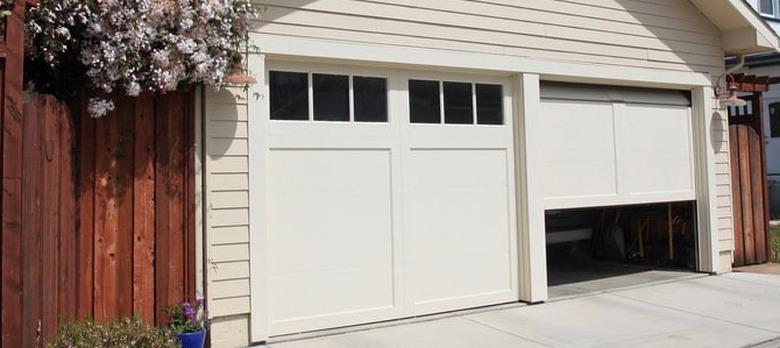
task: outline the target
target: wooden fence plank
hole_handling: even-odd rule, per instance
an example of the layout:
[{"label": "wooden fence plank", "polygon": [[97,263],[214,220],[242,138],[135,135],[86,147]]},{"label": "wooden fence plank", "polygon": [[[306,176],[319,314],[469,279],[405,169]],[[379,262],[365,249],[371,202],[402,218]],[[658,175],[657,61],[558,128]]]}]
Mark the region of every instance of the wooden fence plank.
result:
[{"label": "wooden fence plank", "polygon": [[117,301],[117,267],[116,263],[118,218],[115,193],[117,169],[115,158],[117,150],[119,116],[114,110],[96,121],[96,148],[95,171],[96,182],[95,187],[95,229],[94,292],[95,318],[100,320],[114,317],[118,314]]},{"label": "wooden fence plank", "polygon": [[42,301],[43,293],[41,263],[42,244],[42,214],[41,205],[43,177],[42,179],[43,166],[41,131],[41,115],[44,104],[43,99],[35,99],[27,105],[25,111],[23,139],[23,182],[24,186],[23,195],[23,202],[22,231],[24,239],[24,255],[29,257],[24,257],[23,302],[24,313],[22,321],[24,325],[21,331],[22,347],[40,347],[40,330],[42,323]]},{"label": "wooden fence plank", "polygon": [[184,204],[185,226],[184,231],[186,240],[184,249],[186,256],[184,262],[186,268],[184,272],[185,296],[191,300],[196,299],[196,275],[197,271],[196,246],[196,220],[195,215],[196,211],[195,182],[195,158],[196,154],[195,147],[195,112],[194,108],[195,92],[194,88],[182,92],[184,97],[179,101],[183,108],[184,125],[181,129],[184,134],[183,137],[186,150],[183,157],[185,169],[184,188]]},{"label": "wooden fence plank", "polygon": [[5,55],[3,66],[2,87],[0,121],[1,128],[2,168],[0,175],[2,183],[2,193],[0,197],[1,216],[0,257],[0,264],[2,271],[0,275],[0,347],[20,347],[23,343],[22,335],[23,299],[22,218],[22,138],[23,87],[24,23],[24,1],[16,1],[13,6],[10,15],[5,17]]},{"label": "wooden fence plank", "polygon": [[75,104],[79,106],[74,118],[79,122],[79,138],[78,159],[79,163],[78,174],[77,203],[78,207],[77,236],[78,242],[77,263],[78,293],[77,314],[78,318],[94,317],[94,247],[95,237],[94,233],[95,221],[95,187],[96,179],[95,172],[96,146],[96,123],[94,119],[86,115],[86,98],[82,98]]},{"label": "wooden fence plank", "polygon": [[[752,215],[752,194],[751,190],[743,189],[741,199],[742,205],[743,227],[743,242],[745,246],[744,258],[747,264],[751,264],[755,262],[754,245],[754,229]],[[744,188],[748,188],[752,187],[750,173],[750,164],[749,143],[748,139],[749,133],[747,127],[743,125],[738,128],[740,167],[740,185]]]},{"label": "wooden fence plank", "polygon": [[729,128],[729,139],[732,149],[730,153],[731,179],[733,206],[734,242],[735,246],[734,255],[734,264],[739,265],[743,265],[745,261],[744,258],[744,242],[743,240],[744,228],[742,220],[742,199],[740,172],[740,160],[739,151],[732,150],[739,147],[738,129],[739,125],[731,125]]},{"label": "wooden fence plank", "polygon": [[750,153],[750,179],[751,183],[756,189],[752,196],[751,206],[754,230],[753,238],[754,240],[754,245],[747,245],[747,248],[754,248],[754,263],[763,263],[767,261],[766,244],[766,232],[764,229],[765,224],[764,205],[763,185],[766,180],[762,170],[763,163],[763,159],[760,155],[761,147],[763,140],[755,129],[751,128],[748,131],[749,137],[748,142],[748,146]]},{"label": "wooden fence plank", "polygon": [[155,101],[155,142],[156,146],[155,169],[155,235],[156,265],[163,265],[155,268],[155,302],[156,322],[163,325],[166,321],[165,314],[163,310],[172,300],[169,295],[170,283],[170,267],[166,267],[170,261],[170,202],[169,179],[172,169],[170,165],[170,150],[169,105],[166,98],[158,97]]},{"label": "wooden fence plank", "polygon": [[73,144],[74,137],[69,108],[62,102],[57,115],[58,125],[58,136],[60,155],[61,174],[59,178],[59,200],[60,220],[58,224],[59,232],[59,268],[58,272],[60,297],[58,313],[59,315],[58,322],[62,323],[74,319],[76,315],[77,297],[76,279],[77,259],[76,248],[77,238],[75,229],[76,225],[74,213],[75,201],[74,181]]},{"label": "wooden fence plank", "polygon": [[42,125],[40,129],[42,142],[42,199],[41,203],[42,235],[42,250],[40,254],[42,275],[41,279],[42,295],[42,317],[41,334],[44,343],[56,336],[59,304],[58,306],[58,278],[55,272],[59,269],[58,264],[58,225],[60,208],[58,204],[59,199],[60,155],[57,137],[57,121],[55,116],[59,111],[59,104],[53,96],[48,96],[42,99],[43,107],[38,115]]},{"label": "wooden fence plank", "polygon": [[128,97],[118,97],[116,103],[117,111],[113,125],[117,126],[115,149],[113,156],[114,170],[112,170],[114,177],[112,194],[116,211],[115,242],[114,240],[115,256],[116,301],[117,309],[116,315],[128,317],[133,315],[133,246],[134,242],[133,211],[133,190],[134,116],[135,112],[134,101]]},{"label": "wooden fence plank", "polygon": [[759,142],[760,148],[758,149],[760,158],[762,184],[761,191],[763,198],[762,204],[764,217],[763,224],[763,230],[762,234],[765,241],[765,247],[763,251],[765,262],[770,261],[771,257],[771,239],[769,238],[770,228],[769,221],[771,217],[770,212],[769,185],[768,180],[766,150],[766,132],[763,114],[764,111],[763,106],[764,100],[763,93],[754,93],[753,100],[753,109],[760,111],[756,121],[756,125],[759,133]]},{"label": "wooden fence plank", "polygon": [[154,231],[155,227],[154,170],[154,106],[152,96],[146,95],[135,100],[134,163],[134,178],[133,182],[134,196],[134,256],[133,271],[134,283],[133,289],[134,313],[144,320],[153,323],[155,318],[154,255],[155,236]]},{"label": "wooden fence plank", "polygon": [[166,96],[169,106],[168,115],[170,135],[169,142],[169,155],[170,171],[168,187],[170,201],[169,216],[169,231],[170,235],[169,246],[169,276],[172,280],[169,295],[169,301],[179,301],[185,297],[185,285],[184,268],[185,256],[183,245],[185,245],[184,188],[184,179],[185,171],[183,130],[184,126],[183,119],[182,94],[178,92]]}]

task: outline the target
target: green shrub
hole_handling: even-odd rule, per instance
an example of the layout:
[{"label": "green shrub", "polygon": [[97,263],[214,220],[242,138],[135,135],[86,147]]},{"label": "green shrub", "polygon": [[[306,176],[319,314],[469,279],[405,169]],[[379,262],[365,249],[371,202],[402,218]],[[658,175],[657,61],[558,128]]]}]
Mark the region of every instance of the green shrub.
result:
[{"label": "green shrub", "polygon": [[780,226],[774,226],[770,228],[770,235],[772,255],[772,262],[780,263]]},{"label": "green shrub", "polygon": [[51,348],[92,347],[109,348],[129,347],[148,348],[166,348],[178,346],[178,342],[169,331],[160,329],[150,325],[136,318],[119,319],[106,323],[102,323],[91,319],[71,322],[61,327],[57,339],[48,346]]}]

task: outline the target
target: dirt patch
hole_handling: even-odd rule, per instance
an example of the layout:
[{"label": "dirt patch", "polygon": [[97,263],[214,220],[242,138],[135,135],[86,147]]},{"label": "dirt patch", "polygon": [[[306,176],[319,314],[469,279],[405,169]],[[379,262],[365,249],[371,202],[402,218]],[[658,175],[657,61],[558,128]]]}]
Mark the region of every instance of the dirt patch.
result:
[{"label": "dirt patch", "polygon": [[753,265],[735,268],[734,271],[737,272],[755,273],[768,274],[780,275],[780,263],[767,263],[765,264]]}]

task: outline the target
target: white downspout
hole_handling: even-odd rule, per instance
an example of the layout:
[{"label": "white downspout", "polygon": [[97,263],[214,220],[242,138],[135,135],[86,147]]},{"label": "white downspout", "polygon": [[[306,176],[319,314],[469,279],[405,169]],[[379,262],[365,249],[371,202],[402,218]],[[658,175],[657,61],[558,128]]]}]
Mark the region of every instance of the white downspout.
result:
[{"label": "white downspout", "polygon": [[734,65],[726,69],[723,75],[724,76],[731,74],[743,67],[745,63],[745,55],[740,54],[742,55],[737,55],[737,63]]}]

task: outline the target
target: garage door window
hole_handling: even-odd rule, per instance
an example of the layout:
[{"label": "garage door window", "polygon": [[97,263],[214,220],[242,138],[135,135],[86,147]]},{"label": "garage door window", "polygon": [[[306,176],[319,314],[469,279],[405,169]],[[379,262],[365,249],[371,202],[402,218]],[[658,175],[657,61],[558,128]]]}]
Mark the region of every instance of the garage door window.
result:
[{"label": "garage door window", "polygon": [[409,87],[410,121],[413,123],[441,123],[440,95],[439,81],[409,80]]},{"label": "garage door window", "polygon": [[444,89],[445,123],[454,124],[473,124],[473,102],[472,83],[443,82]]},{"label": "garage door window", "polygon": [[481,84],[476,84],[477,114],[477,118],[478,124],[497,125],[503,124],[503,112],[502,101],[503,93],[501,85]]},{"label": "garage door window", "polygon": [[346,122],[352,121],[377,123],[388,122],[388,110],[387,79],[382,77],[371,77],[317,73],[270,71],[269,76],[270,102],[270,120]]},{"label": "garage door window", "polygon": [[422,80],[409,80],[409,95],[410,123],[441,124],[443,118],[445,124],[490,125],[503,125],[503,91],[501,85],[464,82],[436,81]]},{"label": "garage door window", "polygon": [[309,116],[308,103],[308,75],[305,73],[271,71],[269,75],[270,93],[270,106],[271,110],[270,117],[273,120],[308,120]]},{"label": "garage door window", "polygon": [[358,122],[388,122],[387,80],[382,78],[354,76],[353,80],[354,98],[354,119]]},{"label": "garage door window", "polygon": [[339,75],[313,74],[312,83],[313,81],[314,109],[314,120],[321,121],[349,121],[349,76]]}]

